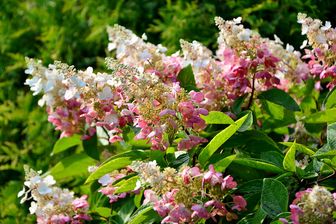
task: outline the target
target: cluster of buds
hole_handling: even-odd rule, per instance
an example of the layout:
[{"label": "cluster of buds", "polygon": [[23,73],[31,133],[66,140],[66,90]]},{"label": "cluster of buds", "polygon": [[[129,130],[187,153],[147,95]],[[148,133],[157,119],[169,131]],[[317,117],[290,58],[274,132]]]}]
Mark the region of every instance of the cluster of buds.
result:
[{"label": "cluster of buds", "polygon": [[[76,133],[82,134],[84,140],[94,135],[98,126],[104,128],[109,135],[109,142],[122,141],[122,129],[126,124],[139,128],[136,138],[149,140],[153,150],[163,150],[172,144],[176,133],[184,133],[186,141],[190,139],[207,126],[199,115],[207,115],[208,111],[197,104],[197,100],[188,95],[178,82],[165,82],[154,73],[140,73],[136,68],[121,64],[111,59],[107,59],[107,66],[113,71],[109,74],[105,73],[94,73],[90,67],[84,71],[78,71],[72,67],[58,62],[48,67],[42,66],[41,62],[28,59],[29,68],[25,73],[32,74],[32,78],[25,82],[35,94],[43,93],[40,105],[46,104],[49,115],[49,121],[53,123],[57,129],[62,131],[61,137],[70,136]],[[183,151],[190,148],[178,147]],[[206,141],[202,138],[198,143]]]},{"label": "cluster of buds", "polygon": [[148,204],[152,205],[154,209],[163,219],[161,223],[196,223],[201,220],[213,219],[215,222],[217,217],[225,217],[228,222],[238,218],[236,212],[244,210],[247,204],[245,200],[242,196],[233,194],[234,189],[236,188],[237,184],[230,175],[224,177],[222,173],[216,172],[212,165],[209,166],[209,171],[203,172],[197,167],[185,167],[179,171],[173,168],[168,167],[162,170],[157,165],[155,161],[145,163],[136,161],[131,164],[131,169],[139,175],[139,182],[136,184],[147,189],[143,192],[145,197],[143,204]]},{"label": "cluster of buds", "polygon": [[[326,21],[324,26],[321,20],[313,19],[302,13],[298,13],[298,23],[302,24],[302,35],[306,35],[308,40],[305,40],[300,48],[305,48],[307,45],[312,47],[313,50],[305,49],[305,56],[302,58],[308,59],[308,65],[311,73],[320,80],[328,79],[327,88],[332,89],[336,84],[336,29],[331,27],[331,23],[328,21]],[[321,88],[320,87],[318,82],[317,88]]]},{"label": "cluster of buds", "polygon": [[51,175],[45,177],[41,176],[41,171],[37,172],[25,166],[25,180],[23,190],[18,193],[18,197],[22,197],[20,203],[32,200],[29,210],[31,214],[35,214],[37,217],[37,224],[63,224],[67,223],[78,224],[86,222],[92,218],[87,214],[89,206],[86,195],[84,195],[79,198],[74,198],[74,193],[66,189],[62,189],[53,185],[57,184]]},{"label": "cluster of buds", "polygon": [[[325,188],[317,185],[312,188],[307,189],[296,193],[296,197],[290,206],[291,216],[291,223],[296,224],[304,223],[307,224],[326,223],[326,224],[330,223],[334,223],[333,217],[333,213],[336,212],[336,193],[332,194]],[[286,224],[290,223],[285,219],[283,218],[279,220]]]}]

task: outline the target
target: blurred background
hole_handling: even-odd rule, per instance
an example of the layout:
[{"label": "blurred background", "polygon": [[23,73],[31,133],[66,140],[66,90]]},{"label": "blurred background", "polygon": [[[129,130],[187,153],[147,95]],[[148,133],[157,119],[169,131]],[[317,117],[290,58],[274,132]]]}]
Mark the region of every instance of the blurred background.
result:
[{"label": "blurred background", "polygon": [[50,157],[50,153],[59,133],[54,131],[52,125],[47,122],[47,116],[45,109],[37,106],[38,97],[33,97],[24,82],[27,77],[24,73],[25,65],[25,56],[41,59],[45,65],[56,60],[62,61],[81,69],[91,66],[98,70],[104,70],[104,59],[107,55],[107,40],[106,26],[117,23],[124,26],[139,35],[146,33],[149,41],[156,44],[161,43],[173,53],[179,49],[179,39],[200,41],[211,49],[216,49],[217,31],[213,18],[218,15],[228,20],[241,15],[245,26],[258,31],[265,37],[273,38],[274,32],[284,43],[288,43],[297,48],[301,45],[303,38],[296,17],[298,12],[303,12],[322,21],[329,20],[335,27],[335,18],[336,0],[236,0],[203,0],[193,1],[181,0],[177,1],[169,0],[163,1],[133,0],[3,0],[0,3],[0,217],[1,223],[30,223],[34,221],[33,217],[27,216],[29,208],[19,204],[16,193],[21,190],[24,176],[23,169],[23,164],[27,164],[36,170],[46,170],[58,161],[57,157]]}]

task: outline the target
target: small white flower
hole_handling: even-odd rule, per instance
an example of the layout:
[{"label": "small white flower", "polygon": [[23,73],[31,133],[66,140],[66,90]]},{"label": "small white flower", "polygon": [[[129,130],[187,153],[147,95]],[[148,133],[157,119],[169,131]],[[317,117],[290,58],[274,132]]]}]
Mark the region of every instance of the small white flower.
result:
[{"label": "small white flower", "polygon": [[275,42],[282,45],[283,43],[280,38],[276,35],[274,33],[274,36]]},{"label": "small white flower", "polygon": [[78,94],[77,88],[73,87],[70,87],[69,89],[65,91],[64,98],[65,100],[69,100],[73,98],[77,98],[77,95],[79,98],[79,92]]},{"label": "small white flower", "polygon": [[307,40],[304,40],[301,46],[300,45],[300,49],[302,49],[306,47],[308,42]]},{"label": "small white flower", "polygon": [[148,51],[146,48],[144,51],[139,54],[141,55],[139,55],[141,60],[145,61],[148,60],[152,58],[152,56]]},{"label": "small white flower", "polygon": [[37,208],[38,207],[36,202],[32,201],[34,202],[31,202],[30,209],[29,207],[30,214],[34,214],[36,212]]},{"label": "small white flower", "polygon": [[101,92],[98,92],[98,98],[101,100],[107,100],[113,98],[113,94],[111,88],[109,86],[105,86]]},{"label": "small white flower", "polygon": [[55,184],[56,182],[53,177],[54,176],[49,175],[43,179],[43,182],[47,184],[49,186],[51,186]]},{"label": "small white flower", "polygon": [[286,46],[286,50],[289,52],[293,52],[294,50],[294,48],[291,44],[290,46],[287,42]]},{"label": "small white flower", "polygon": [[137,190],[141,188],[141,184],[142,185],[140,180],[137,180],[136,185],[134,189],[135,190]]},{"label": "small white flower", "polygon": [[40,184],[39,182],[37,189],[40,194],[43,195],[47,194],[52,193],[52,189],[50,188],[49,187],[46,183],[42,182]]},{"label": "small white flower", "polygon": [[105,175],[100,178],[99,178],[98,182],[103,186],[107,186],[107,185],[112,183],[113,181],[109,174],[107,174]]},{"label": "small white flower", "polygon": [[91,173],[95,171],[95,169],[96,171],[98,167],[96,166],[88,166],[88,172]]},{"label": "small white flower", "polygon": [[320,44],[326,44],[327,39],[326,39],[325,35],[320,33],[320,35],[319,33],[316,37],[316,41]]},{"label": "small white flower", "polygon": [[108,51],[112,51],[112,50],[116,49],[116,43],[109,43],[108,46]]},{"label": "small white flower", "polygon": [[234,18],[233,21],[235,24],[240,24],[242,20],[242,17],[236,17],[238,18]]},{"label": "small white flower", "polygon": [[301,33],[303,35],[307,34],[307,33],[309,29],[308,25],[304,24],[302,24],[302,28]]},{"label": "small white flower", "polygon": [[142,39],[146,41],[147,40],[147,36],[144,32],[141,37]]},{"label": "small white flower", "polygon": [[239,32],[237,36],[239,40],[244,41],[249,41],[250,39],[251,34],[251,30],[249,29],[245,29],[243,30],[240,32]]},{"label": "small white flower", "polygon": [[322,26],[321,29],[323,31],[329,30],[331,28],[331,24],[330,21],[326,21],[325,24],[325,26]]}]

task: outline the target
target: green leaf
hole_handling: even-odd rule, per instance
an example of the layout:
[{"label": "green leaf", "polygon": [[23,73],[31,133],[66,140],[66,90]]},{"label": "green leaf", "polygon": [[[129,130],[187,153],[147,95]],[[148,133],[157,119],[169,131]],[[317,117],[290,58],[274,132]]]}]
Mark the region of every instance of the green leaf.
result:
[{"label": "green leaf", "polygon": [[205,166],[208,160],[219,147],[227,140],[239,129],[246,119],[247,119],[248,115],[245,115],[245,116],[236,121],[235,123],[230,125],[222,131],[215,136],[209,143],[201,152],[198,158],[200,163],[203,167]]},{"label": "green leaf", "polygon": [[129,165],[135,160],[141,160],[147,157],[147,152],[140,150],[132,150],[134,151],[130,151],[119,154],[115,156],[113,156],[106,161],[92,173],[91,174],[87,179],[85,183],[85,184],[100,178],[101,177],[106,174],[118,169],[124,168],[125,166]]},{"label": "green leaf", "polygon": [[252,168],[260,170],[262,170],[275,173],[283,173],[284,171],[284,170],[272,164],[266,162],[251,158],[237,158],[232,162],[238,164]]},{"label": "green leaf", "polygon": [[246,131],[252,126],[253,122],[253,115],[251,111],[248,110],[243,112],[239,115],[241,116],[245,115],[249,115],[248,116],[245,120],[241,126],[238,130],[238,132],[242,132]]},{"label": "green leaf", "polygon": [[220,160],[214,164],[213,164],[216,171],[219,172],[224,172],[225,170],[231,163],[236,157],[236,155],[231,155],[227,157],[224,157],[226,158]]},{"label": "green leaf", "polygon": [[56,154],[64,151],[74,146],[80,145],[82,143],[80,135],[74,135],[70,137],[68,137],[60,138],[55,144],[53,148],[52,154]]},{"label": "green leaf", "polygon": [[275,218],[279,213],[286,212],[288,207],[288,192],[286,188],[280,181],[270,178],[264,178],[263,181],[263,186],[261,196],[261,209],[267,213],[271,218]]},{"label": "green leaf", "polygon": [[284,169],[288,171],[295,172],[296,170],[295,160],[296,150],[296,143],[294,142],[291,146],[287,152],[283,161],[283,165]]},{"label": "green leaf", "polygon": [[99,214],[101,216],[106,218],[110,216],[111,214],[111,208],[103,207],[98,207],[93,211]]},{"label": "green leaf", "polygon": [[313,156],[314,157],[321,158],[325,157],[334,156],[336,155],[336,150],[331,149],[328,144],[326,144],[322,146]]},{"label": "green leaf", "polygon": [[[316,152],[310,149],[304,145],[297,143],[295,143],[296,148],[296,150],[302,153],[304,153],[308,155],[314,155],[315,153]],[[290,147],[294,144],[294,142],[280,142],[280,144]]]},{"label": "green leaf", "polygon": [[327,130],[327,142],[330,148],[332,149],[336,149],[336,123],[335,123],[328,125]]},{"label": "green leaf", "polygon": [[160,220],[160,218],[156,212],[154,211],[152,207],[140,207],[135,213],[132,217],[130,217],[128,224],[140,224],[144,223],[149,224],[154,222],[158,220]]},{"label": "green leaf", "polygon": [[222,112],[218,111],[211,111],[207,116],[201,115],[201,117],[206,123],[207,124],[233,124],[234,122],[229,116]]},{"label": "green leaf", "polygon": [[179,73],[177,77],[178,81],[180,82],[180,86],[184,88],[185,90],[189,91],[194,90],[198,90],[196,86],[196,84],[194,76],[191,65],[188,65],[188,66],[182,69]]},{"label": "green leaf", "polygon": [[63,159],[54,166],[50,171],[51,175],[57,180],[60,180],[67,177],[77,176],[81,175],[85,175],[88,173],[87,168],[89,166],[95,164],[95,161],[84,153],[79,153],[81,154],[75,154],[70,156]]},{"label": "green leaf", "polygon": [[330,91],[324,100],[323,103],[325,109],[330,109],[336,106],[336,87],[331,91]]},{"label": "green leaf", "polygon": [[98,143],[97,136],[98,135],[93,135],[89,140],[85,140],[83,141],[83,145],[84,151],[85,151],[87,155],[96,160],[99,160],[99,152],[97,146],[97,141]]},{"label": "green leaf", "polygon": [[121,184],[117,185],[119,186],[115,192],[115,194],[118,194],[131,191],[135,189],[136,185],[136,183],[139,179],[139,177],[138,176],[134,176],[130,178],[119,183]]},{"label": "green leaf", "polygon": [[308,123],[327,123],[336,122],[336,108],[331,108],[333,109],[328,109],[324,111],[322,111],[312,114],[304,119],[305,122]]},{"label": "green leaf", "polygon": [[269,101],[282,106],[287,109],[293,111],[300,111],[300,108],[294,99],[287,93],[282,90],[274,88],[261,93],[258,97],[260,99],[268,100]]}]

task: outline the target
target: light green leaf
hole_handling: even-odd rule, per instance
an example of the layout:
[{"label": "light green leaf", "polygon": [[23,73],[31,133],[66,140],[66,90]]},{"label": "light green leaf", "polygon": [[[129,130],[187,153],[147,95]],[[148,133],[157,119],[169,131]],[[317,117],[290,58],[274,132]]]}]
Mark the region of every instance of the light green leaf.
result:
[{"label": "light green leaf", "polygon": [[205,166],[208,160],[218,148],[230,138],[241,126],[247,118],[248,114],[238,120],[234,123],[230,125],[222,131],[215,136],[209,143],[201,152],[198,158],[200,163],[203,167]]},{"label": "light green leaf", "polygon": [[296,172],[295,158],[296,152],[296,143],[294,142],[291,146],[287,152],[283,161],[283,166],[285,170],[293,172]]},{"label": "light green leaf", "polygon": [[234,122],[229,116],[222,112],[218,111],[211,111],[207,116],[201,115],[201,117],[206,123],[207,124],[233,124]]},{"label": "light green leaf", "polygon": [[140,150],[132,150],[134,151],[130,151],[113,156],[110,158],[105,162],[96,170],[88,177],[85,183],[88,183],[94,180],[98,179],[104,175],[113,171],[114,170],[120,169],[126,167],[126,166],[131,164],[133,160],[141,160],[147,157],[147,152]]},{"label": "light green leaf", "polygon": [[313,123],[311,124],[320,123],[327,123],[336,122],[336,108],[331,108],[333,109],[328,109],[324,111],[322,111],[312,114],[304,119],[305,122],[308,123]]},{"label": "light green leaf", "polygon": [[60,138],[55,144],[53,148],[52,154],[56,154],[64,151],[74,146],[79,145],[82,143],[80,135],[74,135],[70,137],[68,137]]},{"label": "light green leaf", "polygon": [[147,223],[149,224],[154,222],[160,219],[158,215],[153,209],[152,207],[140,207],[132,217],[130,217],[128,224],[140,224]]},{"label": "light green leaf", "polygon": [[134,176],[126,180],[124,180],[117,186],[119,186],[115,192],[115,194],[118,194],[131,191],[135,189],[136,185],[136,183],[139,179],[139,177],[138,176]]},{"label": "light green leaf", "polygon": [[232,155],[228,156],[220,160],[214,164],[213,164],[216,171],[220,172],[224,172],[225,170],[231,163],[236,157],[236,155]]},{"label": "light green leaf", "polygon": [[284,173],[284,170],[270,163],[264,162],[266,161],[261,161],[256,159],[250,158],[236,158],[233,160],[233,164],[234,163],[252,168],[260,170],[262,170],[275,173]]},{"label": "light green leaf", "polygon": [[[302,153],[304,153],[308,155],[314,155],[315,153],[316,152],[310,149],[304,145],[297,143],[295,143],[296,146],[296,150]],[[280,144],[290,147],[294,144],[294,142],[280,142]]]},{"label": "light green leaf", "polygon": [[84,153],[79,153],[81,154],[75,154],[70,156],[63,159],[54,166],[50,171],[51,175],[57,180],[60,180],[67,177],[77,176],[82,175],[86,175],[88,174],[87,167],[91,165],[95,164],[95,161]]}]

